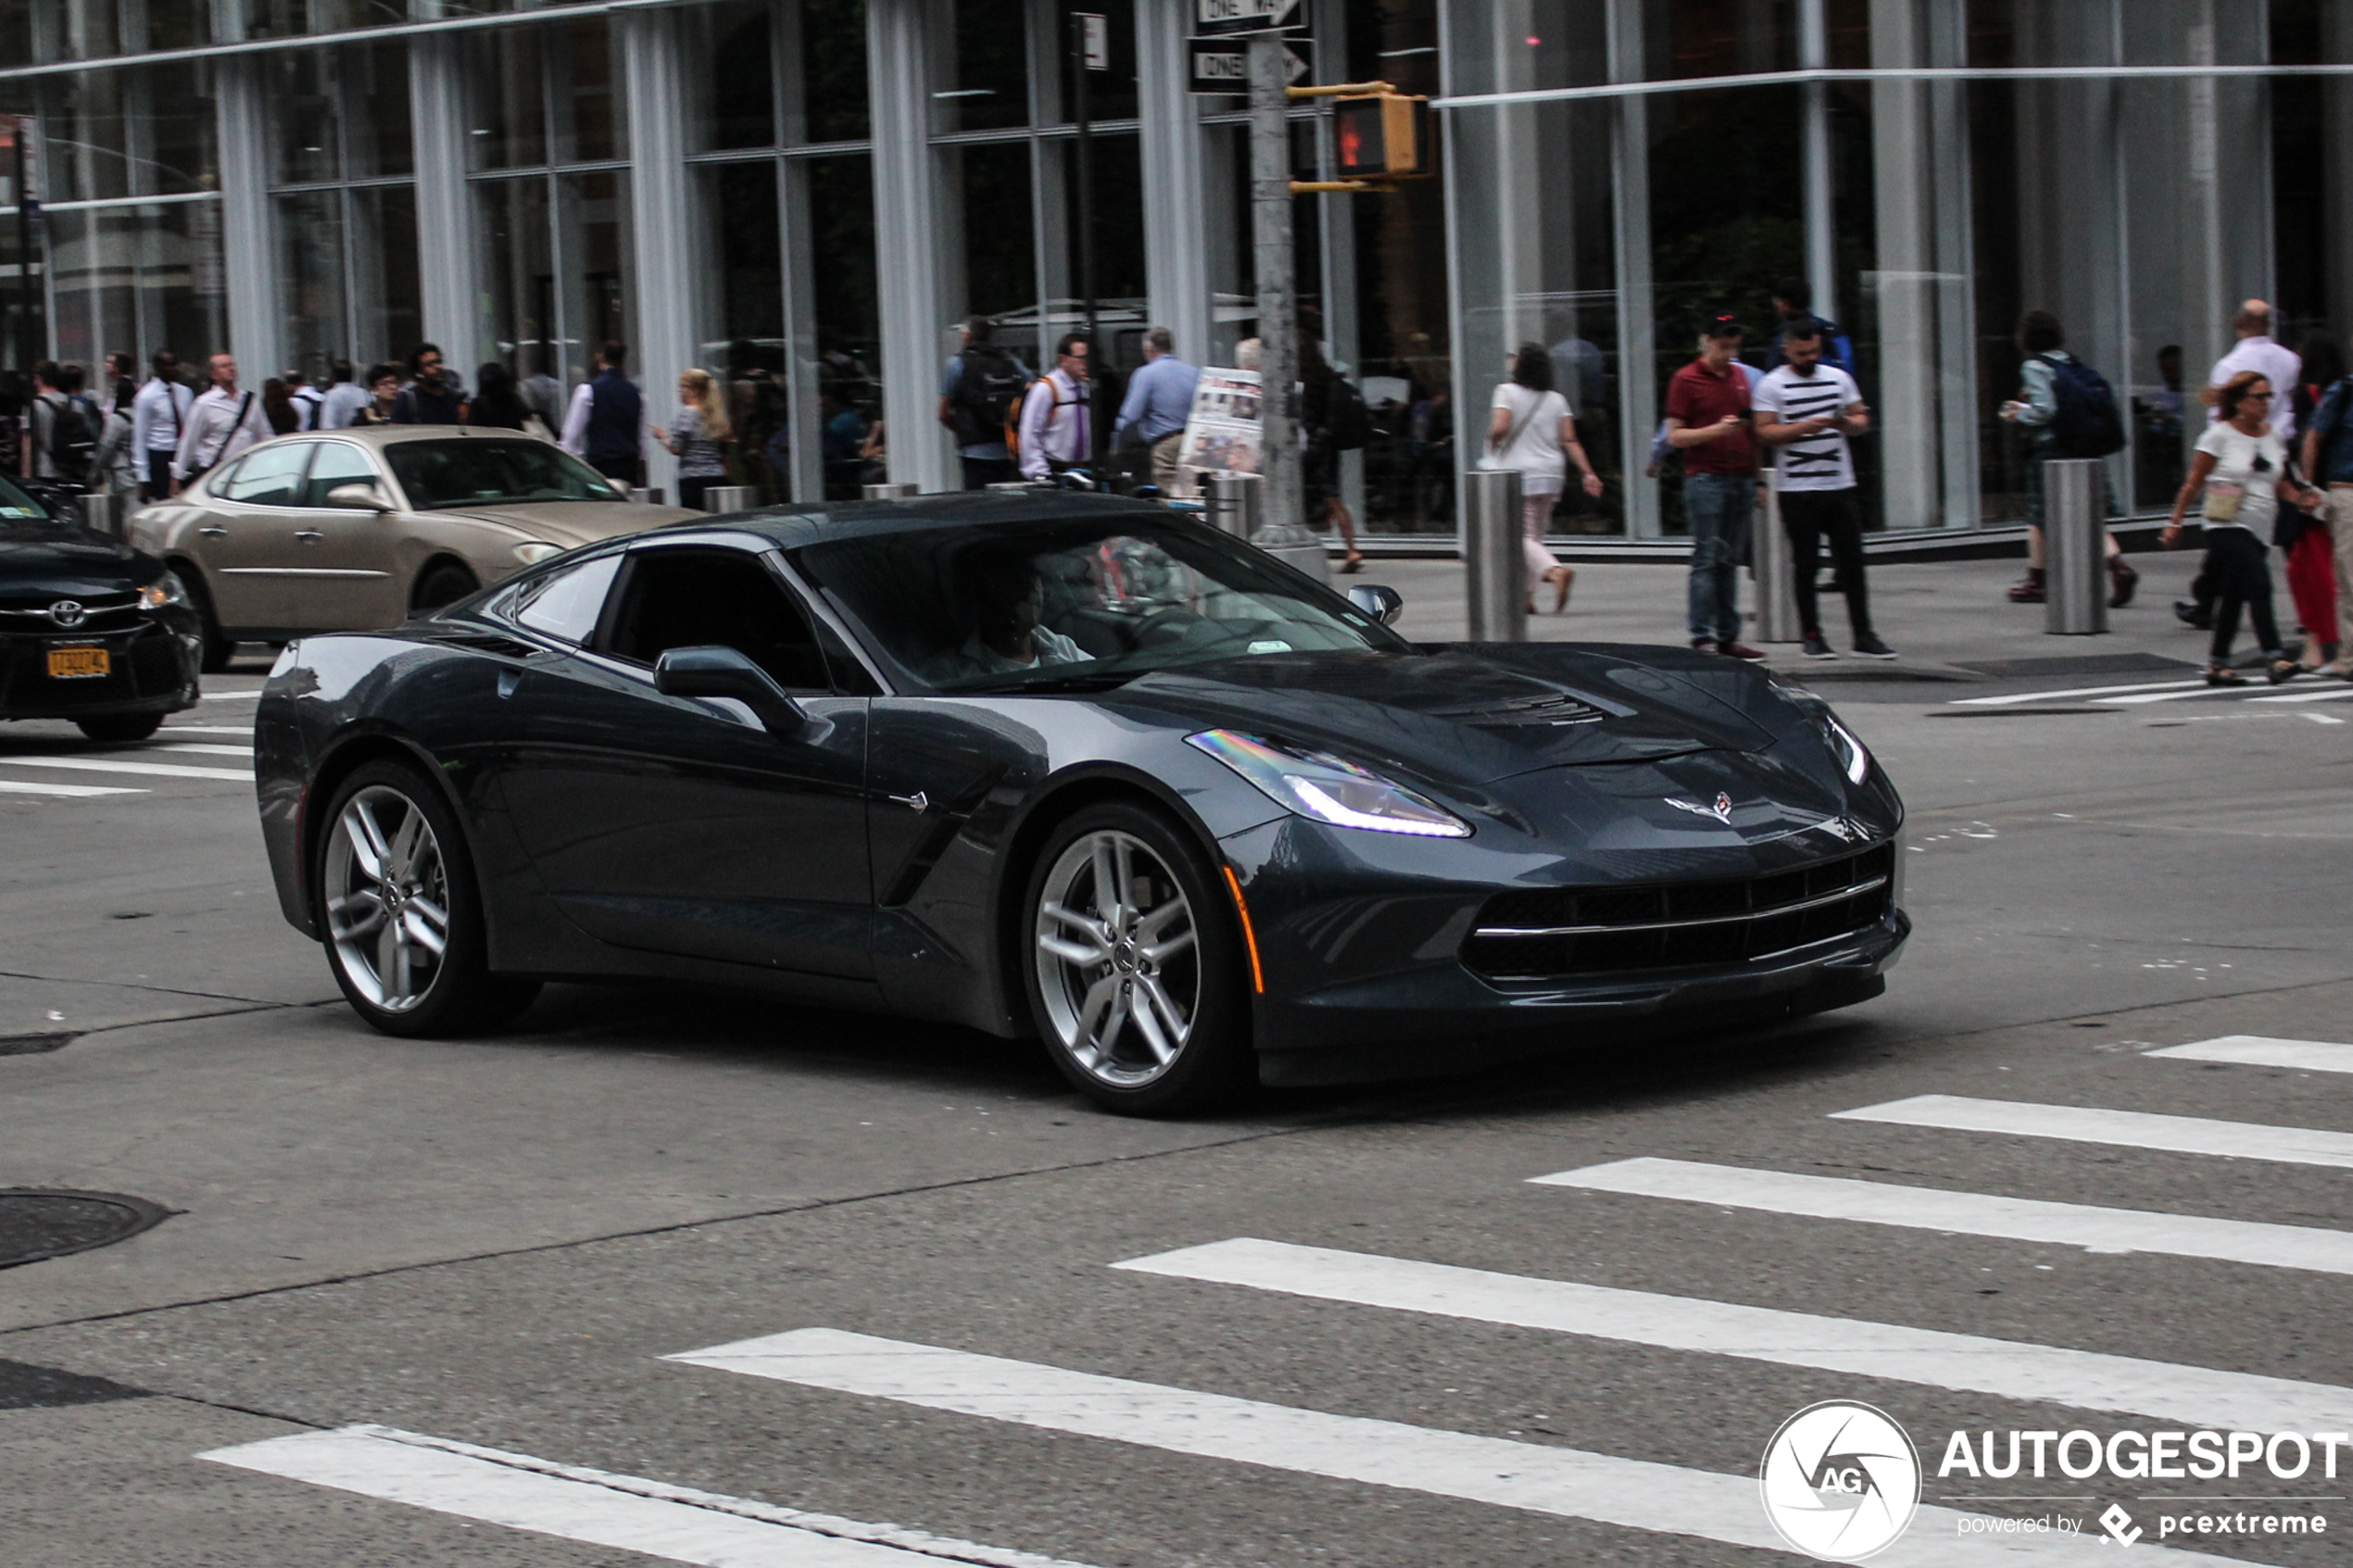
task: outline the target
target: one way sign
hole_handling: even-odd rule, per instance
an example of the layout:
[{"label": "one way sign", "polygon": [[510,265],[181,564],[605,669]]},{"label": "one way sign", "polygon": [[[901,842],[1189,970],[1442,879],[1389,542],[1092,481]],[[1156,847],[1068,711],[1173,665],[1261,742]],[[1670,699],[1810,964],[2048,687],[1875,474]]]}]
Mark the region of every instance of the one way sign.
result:
[{"label": "one way sign", "polygon": [[[1189,39],[1189,92],[1198,94],[1247,94],[1250,90],[1246,40],[1221,37]],[[1313,74],[1312,44],[1294,39],[1284,40],[1289,58],[1287,85],[1296,85]]]},{"label": "one way sign", "polygon": [[1193,0],[1199,31],[1207,35],[1307,29],[1310,21],[1302,0]]}]

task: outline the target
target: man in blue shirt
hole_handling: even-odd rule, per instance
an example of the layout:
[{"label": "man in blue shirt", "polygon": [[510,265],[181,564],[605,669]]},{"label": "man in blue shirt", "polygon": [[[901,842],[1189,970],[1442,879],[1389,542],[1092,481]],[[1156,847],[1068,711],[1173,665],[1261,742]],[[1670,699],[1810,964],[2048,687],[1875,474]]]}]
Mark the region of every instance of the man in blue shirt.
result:
[{"label": "man in blue shirt", "polygon": [[1165,494],[1175,483],[1177,453],[1201,370],[1173,355],[1173,332],[1165,326],[1152,326],[1144,333],[1145,364],[1132,375],[1114,426],[1112,444],[1115,451],[1132,426],[1151,451],[1153,482]]},{"label": "man in blue shirt", "polygon": [[2335,650],[2329,672],[2353,679],[2353,376],[2341,377],[2327,390],[2303,435],[2302,466],[2310,482],[2326,487],[2327,508],[2325,515],[2335,561],[2337,626],[2333,634],[2320,628],[2306,628],[2318,643],[2334,643]]},{"label": "man in blue shirt", "polygon": [[986,315],[972,315],[963,323],[960,353],[947,359],[937,416],[956,438],[964,490],[982,490],[991,483],[1017,482],[1021,477],[1003,435],[1010,420],[1015,416],[1032,377],[1017,356],[993,343],[993,324]]}]

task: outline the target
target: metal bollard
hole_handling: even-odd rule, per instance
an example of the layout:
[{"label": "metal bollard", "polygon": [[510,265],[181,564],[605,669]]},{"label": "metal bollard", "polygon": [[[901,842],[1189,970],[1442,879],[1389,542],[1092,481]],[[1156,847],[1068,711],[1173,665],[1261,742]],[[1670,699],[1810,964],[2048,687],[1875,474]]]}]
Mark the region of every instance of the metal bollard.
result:
[{"label": "metal bollard", "polygon": [[115,492],[93,492],[79,498],[82,526],[112,537],[120,538],[124,536],[129,508],[129,496]]},{"label": "metal bollard", "polygon": [[916,483],[899,482],[895,483],[865,483],[862,487],[862,497],[867,500],[884,500],[912,498],[919,494]]},{"label": "metal bollard", "polygon": [[1219,472],[1204,476],[1204,518],[1212,526],[1247,542],[1259,531],[1264,516],[1264,481],[1258,474]]},{"label": "metal bollard", "polygon": [[663,487],[635,487],[630,490],[629,496],[634,503],[655,506],[666,505]]},{"label": "metal bollard", "polygon": [[751,509],[758,505],[758,493],[755,486],[719,486],[707,489],[704,494],[705,511],[714,514],[740,512]]},{"label": "metal bollard", "polygon": [[2096,459],[2058,459],[2045,462],[2042,472],[2045,579],[2046,634],[2095,634],[2108,632],[2108,587],[2106,560],[2104,463]]},{"label": "metal bollard", "polygon": [[1755,635],[1759,643],[1793,643],[1801,640],[1805,630],[1800,624],[1793,588],[1795,570],[1781,518],[1777,476],[1768,476],[1768,485],[1753,522],[1751,558],[1757,605]]},{"label": "metal bollard", "polygon": [[1526,601],[1529,591],[1522,541],[1522,488],[1519,471],[1475,470],[1464,475],[1464,519],[1461,549],[1465,563],[1467,601],[1467,640],[1474,642],[1519,642],[1527,640]]}]

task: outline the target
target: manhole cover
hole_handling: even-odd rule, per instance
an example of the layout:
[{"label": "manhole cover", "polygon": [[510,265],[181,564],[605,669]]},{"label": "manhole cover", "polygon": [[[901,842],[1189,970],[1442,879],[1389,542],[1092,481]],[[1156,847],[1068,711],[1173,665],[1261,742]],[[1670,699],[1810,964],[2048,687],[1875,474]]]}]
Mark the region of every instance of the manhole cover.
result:
[{"label": "manhole cover", "polygon": [[91,1249],[123,1240],[160,1223],[170,1211],[142,1198],[62,1189],[0,1189],[0,1268],[22,1264]]}]

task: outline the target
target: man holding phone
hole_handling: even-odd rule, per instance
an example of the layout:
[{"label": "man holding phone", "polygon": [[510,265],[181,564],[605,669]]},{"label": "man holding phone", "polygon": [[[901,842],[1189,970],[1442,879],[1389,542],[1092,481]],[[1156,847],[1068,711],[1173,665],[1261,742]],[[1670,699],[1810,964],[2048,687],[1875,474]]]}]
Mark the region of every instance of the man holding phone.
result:
[{"label": "man holding phone", "polygon": [[1737,565],[1745,554],[1757,480],[1756,446],[1751,433],[1747,380],[1736,358],[1744,332],[1739,320],[1726,312],[1708,321],[1699,356],[1671,377],[1665,406],[1667,443],[1683,453],[1685,508],[1692,540],[1688,604],[1692,647],[1755,662],[1766,656],[1738,641]]}]

